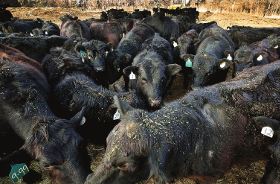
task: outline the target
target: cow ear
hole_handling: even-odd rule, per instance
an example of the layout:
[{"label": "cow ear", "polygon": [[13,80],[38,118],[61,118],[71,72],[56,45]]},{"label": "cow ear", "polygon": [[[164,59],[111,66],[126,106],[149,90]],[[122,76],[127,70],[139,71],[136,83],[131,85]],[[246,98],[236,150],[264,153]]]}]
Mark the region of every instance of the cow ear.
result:
[{"label": "cow ear", "polygon": [[258,62],[264,61],[262,60],[268,56],[269,55],[265,52],[259,52],[254,55],[254,60]]},{"label": "cow ear", "polygon": [[232,62],[230,60],[226,59],[220,59],[218,63],[218,65],[219,69],[224,70],[228,69],[232,64]]},{"label": "cow ear", "polygon": [[266,126],[271,127],[274,131],[279,130],[280,126],[280,122],[277,120],[273,119],[263,116],[256,116],[258,117],[254,117],[253,120],[255,122],[256,122],[257,127],[261,128]]},{"label": "cow ear", "polygon": [[132,72],[136,75],[138,75],[139,67],[135,66],[129,66],[123,69],[123,73],[128,77]]},{"label": "cow ear", "polygon": [[114,98],[114,102],[113,106],[116,107],[117,107],[118,110],[121,116],[120,116],[121,118],[124,117],[127,112],[133,110],[134,108],[130,106],[130,105],[125,102],[121,100],[115,95]]},{"label": "cow ear", "polygon": [[170,76],[170,77],[175,75],[182,70],[182,67],[180,65],[176,64],[170,64],[168,65],[167,65],[165,70],[168,76]]},{"label": "cow ear", "polygon": [[80,112],[79,112],[73,117],[69,120],[70,124],[74,125],[72,126],[74,127],[78,127],[79,125],[83,125],[85,122],[86,121],[84,115],[86,111],[86,110],[87,109],[85,105]]}]

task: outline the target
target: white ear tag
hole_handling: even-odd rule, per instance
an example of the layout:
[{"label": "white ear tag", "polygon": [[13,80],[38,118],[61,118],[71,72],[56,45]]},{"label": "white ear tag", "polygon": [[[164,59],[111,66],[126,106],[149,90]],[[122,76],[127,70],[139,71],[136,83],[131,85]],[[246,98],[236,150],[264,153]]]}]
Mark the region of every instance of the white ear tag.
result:
[{"label": "white ear tag", "polygon": [[48,35],[48,31],[45,31],[45,35]]},{"label": "white ear tag", "polygon": [[258,55],[257,61],[261,61],[263,58],[263,56],[261,54],[259,57]]},{"label": "white ear tag", "polygon": [[228,54],[227,59],[231,61],[232,61],[233,58],[232,58],[230,54]]},{"label": "white ear tag", "polygon": [[117,111],[119,110],[117,110],[113,117],[113,120],[119,120],[120,118],[120,113]]},{"label": "white ear tag", "polygon": [[222,62],[220,65],[220,68],[224,68],[226,66],[226,62]]},{"label": "white ear tag", "polygon": [[109,52],[107,51],[105,51],[105,56],[107,56]]},{"label": "white ear tag", "polygon": [[273,48],[277,49],[278,47],[278,45],[277,45]]},{"label": "white ear tag", "polygon": [[84,64],[85,60],[84,57],[82,57],[82,61]]},{"label": "white ear tag", "polygon": [[178,45],[174,40],[173,43],[173,47],[177,47]]},{"label": "white ear tag", "polygon": [[80,123],[80,125],[84,125],[86,121],[86,119],[87,118],[83,117]]},{"label": "white ear tag", "polygon": [[129,79],[133,80],[137,78],[136,77],[134,73],[132,71],[130,75],[129,74]]},{"label": "white ear tag", "polygon": [[265,126],[267,127],[263,127],[261,133],[262,134],[271,138],[273,137],[274,132],[271,127]]},{"label": "white ear tag", "polygon": [[30,33],[30,36],[33,37],[35,35],[32,33]]}]

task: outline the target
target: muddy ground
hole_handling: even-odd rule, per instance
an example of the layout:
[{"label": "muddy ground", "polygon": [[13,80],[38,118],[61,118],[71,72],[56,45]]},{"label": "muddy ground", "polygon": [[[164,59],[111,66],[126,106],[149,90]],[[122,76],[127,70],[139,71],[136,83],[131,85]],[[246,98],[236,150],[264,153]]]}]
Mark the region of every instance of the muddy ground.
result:
[{"label": "muddy ground", "polygon": [[[199,18],[199,22],[205,22],[216,21],[218,25],[224,28],[234,25],[246,26],[259,27],[279,27],[280,23],[280,19],[275,18],[271,18],[256,16],[240,13],[221,13],[201,12]],[[59,18],[66,14],[70,14],[73,16],[78,16],[81,20],[93,17],[98,19],[101,11],[84,11],[76,9],[54,8],[7,8],[13,13],[14,17],[18,17],[24,19],[30,19],[40,18],[44,20],[50,20],[54,22],[60,26],[61,22]],[[259,161],[249,165],[241,166],[234,166],[231,171],[227,173],[224,177],[217,181],[216,183],[253,184],[259,183],[264,171],[264,161]],[[188,92],[183,89],[182,79],[182,75],[178,75],[176,79],[170,90],[168,90],[167,95],[165,100],[166,102],[178,99]],[[101,159],[104,153],[105,148],[101,146],[91,145],[91,143],[88,147],[89,154],[92,158],[91,169],[94,171]],[[193,184],[192,180],[184,179],[179,179],[174,182],[174,184]],[[12,184],[13,182],[7,177],[5,178],[0,178],[0,184]],[[43,175],[42,180],[35,182],[38,184],[50,184],[51,182]],[[33,161],[30,167],[40,173],[37,162]],[[152,184],[154,183],[153,179],[139,183],[143,184]],[[22,181],[21,183],[26,183]]]}]

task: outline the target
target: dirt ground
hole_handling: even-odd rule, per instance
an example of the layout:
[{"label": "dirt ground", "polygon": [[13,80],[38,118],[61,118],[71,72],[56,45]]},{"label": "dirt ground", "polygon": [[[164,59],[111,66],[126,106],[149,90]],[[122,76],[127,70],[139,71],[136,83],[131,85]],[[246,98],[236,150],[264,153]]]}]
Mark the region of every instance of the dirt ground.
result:
[{"label": "dirt ground", "polygon": [[[243,26],[262,27],[279,27],[280,23],[280,19],[254,16],[246,14],[238,13],[221,13],[201,12],[199,18],[199,23],[209,22],[212,21],[216,21],[218,25],[226,29],[228,26],[237,25]],[[14,17],[18,17],[22,19],[31,19],[40,18],[43,20],[50,20],[60,26],[61,22],[59,18],[66,14],[70,14],[73,16],[78,16],[82,20],[93,17],[98,19],[101,11],[84,11],[75,9],[55,8],[8,8],[12,13]],[[260,161],[242,167],[234,166],[231,171],[227,173],[224,177],[217,181],[216,183],[223,184],[229,183],[240,184],[254,184],[259,183],[264,171],[264,161]],[[182,80],[182,76],[180,75],[176,78],[175,82],[171,88],[167,93],[165,101],[170,101],[175,100],[183,96],[187,91],[183,90]],[[104,153],[105,149],[104,147],[93,145],[88,145],[89,156],[90,155],[92,159],[91,168],[94,171],[101,159]],[[174,184],[195,184],[191,180],[185,179],[179,179],[174,182]],[[5,178],[0,178],[0,184],[12,184],[12,181],[7,177]],[[43,174],[43,180],[36,182],[38,184],[49,184],[51,183]],[[32,162],[30,168],[31,168],[39,172],[38,166],[37,162]],[[140,182],[142,184],[151,184],[155,183],[152,179],[148,181]]]}]

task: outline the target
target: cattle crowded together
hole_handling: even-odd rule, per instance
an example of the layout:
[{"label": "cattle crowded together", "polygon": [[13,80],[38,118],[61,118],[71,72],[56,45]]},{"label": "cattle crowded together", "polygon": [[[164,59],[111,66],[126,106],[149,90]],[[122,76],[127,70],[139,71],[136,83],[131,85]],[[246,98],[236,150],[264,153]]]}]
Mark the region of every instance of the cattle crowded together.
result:
[{"label": "cattle crowded together", "polygon": [[[277,180],[277,174],[280,164],[280,142],[278,138],[280,127],[280,64],[279,56],[280,28],[258,28],[235,26],[224,29],[214,22],[204,23],[196,23],[198,12],[194,9],[170,12],[165,9],[158,9],[153,12],[136,10],[132,14],[122,10],[112,9],[102,12],[99,19],[93,18],[84,20],[68,15],[61,17],[61,25],[38,18],[34,20],[13,18],[3,7],[6,13],[1,15],[0,26],[0,177],[9,176],[10,164],[29,163],[33,160],[38,161],[40,168],[54,184],[130,184],[153,178],[157,184],[169,183],[178,178],[189,178],[198,183],[214,183],[237,164],[245,164],[260,160],[266,160],[265,172],[260,183],[271,184]],[[183,76],[183,86],[186,93],[182,98],[164,104],[166,93],[179,73]],[[104,145],[106,150],[102,160],[94,171],[90,169],[90,159],[86,147],[88,143]],[[261,133],[265,126],[270,134]],[[28,181],[28,174],[23,179]]]}]

